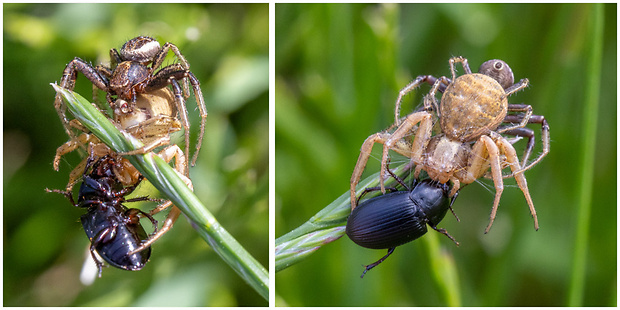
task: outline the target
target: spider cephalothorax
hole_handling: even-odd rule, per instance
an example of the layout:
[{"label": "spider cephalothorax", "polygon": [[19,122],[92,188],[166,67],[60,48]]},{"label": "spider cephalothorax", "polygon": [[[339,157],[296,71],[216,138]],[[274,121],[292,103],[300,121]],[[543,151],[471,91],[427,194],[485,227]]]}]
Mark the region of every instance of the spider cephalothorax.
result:
[{"label": "spider cephalothorax", "polygon": [[[355,208],[355,188],[361,177],[375,142],[384,144],[381,167],[380,181],[383,192],[389,158],[388,151],[393,150],[410,158],[415,165],[415,175],[416,179],[422,170],[426,171],[429,177],[442,183],[453,182],[453,186],[450,195],[454,195],[462,185],[469,184],[486,175],[490,167],[496,191],[490,222],[485,231],[488,231],[492,225],[503,189],[503,178],[514,177],[525,196],[537,230],[538,226],[536,214],[523,173],[541,160],[549,151],[549,127],[543,116],[532,115],[532,106],[520,104],[514,105],[508,104],[507,97],[528,86],[528,79],[523,79],[515,85],[512,72],[506,63],[500,60],[491,60],[484,63],[478,73],[472,73],[466,59],[462,57],[450,58],[451,79],[444,77],[420,76],[402,90],[396,104],[396,121],[388,130],[369,136],[363,144],[359,158],[351,179],[351,207]],[[403,118],[399,118],[400,101],[404,95],[425,82],[433,84],[431,90],[424,98],[424,110],[411,113]],[[524,127],[529,123],[540,123],[542,127],[543,152],[532,162],[526,162],[533,148],[533,131]],[[526,136],[530,139],[521,164],[513,146],[502,134]],[[440,122],[442,132],[433,136],[433,122],[438,117]],[[461,63],[465,71],[464,75],[456,76],[455,65],[457,61]],[[502,175],[502,169],[510,167],[512,174]],[[439,103],[435,96],[438,91],[444,93]],[[416,135],[412,142],[406,137]],[[517,115],[507,112],[524,112]],[[511,123],[501,128],[501,123]]]}]

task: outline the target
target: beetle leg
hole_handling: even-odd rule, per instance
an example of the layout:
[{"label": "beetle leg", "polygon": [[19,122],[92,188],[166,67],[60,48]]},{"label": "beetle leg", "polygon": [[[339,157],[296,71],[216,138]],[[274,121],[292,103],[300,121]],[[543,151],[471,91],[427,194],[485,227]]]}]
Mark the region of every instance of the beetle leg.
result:
[{"label": "beetle leg", "polygon": [[[356,200],[356,204],[359,205],[359,201],[363,198],[362,197],[368,193],[375,191],[379,191],[381,189],[378,185],[377,187],[368,187],[363,190],[363,191]],[[390,191],[391,192],[399,191],[394,187],[387,187],[385,189]]]},{"label": "beetle leg", "polygon": [[452,207],[453,204],[457,197],[459,193],[458,189],[457,191],[451,198],[449,208],[452,213],[455,217],[458,223],[459,221],[460,223],[460,219],[459,218],[454,211]]},{"label": "beetle leg", "polygon": [[430,223],[428,223],[431,228],[440,233],[448,237],[449,238],[458,246],[461,244],[454,239],[456,238],[454,238],[448,233],[446,229],[442,228],[438,228],[434,225],[431,225]]},{"label": "beetle leg", "polygon": [[71,192],[69,191],[64,191],[56,189],[50,189],[46,188],[45,191],[47,191],[49,193],[58,193],[64,195],[70,202],[73,206],[78,207],[79,205],[75,203]]},{"label": "beetle leg", "polygon": [[116,233],[117,224],[114,222],[111,223],[115,223],[111,227],[107,227],[101,231],[91,239],[91,243],[90,248],[91,254],[98,268],[98,277],[101,278],[102,270],[104,263],[99,260],[95,254],[97,246],[105,240],[105,241],[113,239],[115,237]]},{"label": "beetle leg", "polygon": [[[138,224],[139,222],[139,214],[141,214],[145,217],[149,219],[154,227],[154,234],[157,233],[158,229],[158,221],[153,218],[152,215],[141,210],[140,209],[132,208],[133,209],[128,209],[125,214],[127,217],[129,222],[133,224]],[[152,200],[146,197],[140,197],[142,198],[146,198],[141,200]],[[129,199],[125,201],[129,201],[132,199]]]},{"label": "beetle leg", "polygon": [[395,247],[389,249],[388,250],[387,254],[377,261],[369,265],[366,265],[364,270],[361,276],[362,279],[366,273],[366,272],[375,267],[381,263],[394,252],[395,248]]}]

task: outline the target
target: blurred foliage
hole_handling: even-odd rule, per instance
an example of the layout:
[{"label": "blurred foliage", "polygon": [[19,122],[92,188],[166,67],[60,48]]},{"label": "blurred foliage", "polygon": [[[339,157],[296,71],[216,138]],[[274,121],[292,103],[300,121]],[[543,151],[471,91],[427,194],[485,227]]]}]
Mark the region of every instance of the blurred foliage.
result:
[{"label": "blurred foliage", "polygon": [[[494,194],[491,180],[482,180],[463,189],[454,206],[461,221],[457,222],[449,216],[440,224],[462,244],[458,248],[447,238],[425,236],[421,240],[399,247],[389,259],[360,280],[362,265],[372,263],[386,253],[358,247],[346,237],[323,247],[303,261],[276,274],[276,306],[446,306],[450,299],[442,294],[426,252],[432,249],[424,238],[439,238],[439,252],[456,265],[459,298],[463,306],[562,306],[568,303],[578,216],[579,170],[583,139],[595,139],[592,207],[588,234],[583,306],[615,306],[617,293],[617,139],[617,15],[617,4],[605,4],[602,67],[597,131],[595,136],[584,137],[581,129],[585,105],[585,82],[593,73],[587,62],[592,33],[590,19],[595,5],[579,4],[278,4],[276,8],[276,92],[275,115],[276,201],[276,237],[282,236],[300,225],[348,190],[350,178],[364,138],[393,124],[394,104],[398,91],[419,74],[450,75],[448,58],[459,55],[466,57],[474,70],[487,59],[501,58],[511,66],[516,79],[529,78],[531,87],[510,97],[510,102],[532,104],[535,114],[545,115],[551,127],[551,152],[541,163],[526,173],[530,191],[538,213],[541,230],[535,231],[525,200],[513,179],[507,179],[496,221],[488,234],[484,235]],[[421,104],[421,96],[431,87],[424,86],[406,98],[402,115]],[[376,146],[364,177],[379,170],[380,148]],[[539,137],[541,126],[529,125]],[[535,152],[541,152],[539,139]]]},{"label": "blurred foliage", "polygon": [[[180,218],[170,232],[154,244],[150,262],[140,272],[129,272],[113,268],[104,268],[103,277],[90,286],[81,285],[78,278],[88,242],[78,220],[83,210],[71,207],[63,196],[44,193],[44,188],[64,188],[70,172],[80,160],[78,153],[66,155],[58,173],[51,168],[56,148],[67,140],[53,105],[55,93],[49,84],[60,80],[65,65],[76,56],[95,64],[109,61],[109,48],[120,48],[125,41],[138,35],[152,35],[161,42],[174,42],[189,62],[192,71],[200,81],[209,114],[204,142],[198,162],[190,171],[196,194],[224,227],[264,266],[268,268],[268,182],[268,67],[269,17],[267,4],[226,5],[176,4],[68,4],[4,4],[4,232],[4,306],[264,306],[268,303],[255,292],[206,245],[184,218]],[[193,96],[186,103],[190,113],[192,148],[196,141],[200,120]],[[89,99],[92,86],[81,74],[75,90]],[[136,195],[156,195],[147,183],[139,188]],[[165,64],[175,60],[170,55]]]}]

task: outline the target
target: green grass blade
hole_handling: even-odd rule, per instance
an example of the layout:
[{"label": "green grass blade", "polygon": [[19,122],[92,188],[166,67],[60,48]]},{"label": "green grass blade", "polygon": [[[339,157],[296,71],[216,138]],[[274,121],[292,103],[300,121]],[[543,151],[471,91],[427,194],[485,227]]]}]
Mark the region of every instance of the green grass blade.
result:
[{"label": "green grass blade", "polygon": [[[172,168],[162,159],[152,153],[143,155],[127,156],[130,161],[152,184],[178,207],[191,221],[192,225],[201,236],[214,250],[227,263],[250,285],[264,298],[269,300],[268,271],[257,261],[223,228]],[[117,152],[126,152],[141,147],[142,143],[131,136],[122,133],[102,114],[89,102],[78,94],[52,84],[55,90],[64,96],[69,111],[86,127],[102,141]]]},{"label": "green grass blade", "polygon": [[440,241],[441,235],[430,232],[421,240],[426,247],[426,251],[432,275],[436,285],[441,293],[442,293],[445,301],[445,305],[451,307],[457,307],[462,306],[461,300],[459,279],[457,269],[456,263],[452,254],[442,250]]},{"label": "green grass blade", "polygon": [[596,135],[599,104],[603,39],[603,31],[604,19],[603,4],[595,4],[591,9],[589,21],[591,31],[588,60],[589,73],[586,82],[582,132],[581,155],[579,170],[580,171],[579,206],[577,220],[578,218],[573,257],[572,274],[568,298],[568,306],[582,306],[585,283],[585,275],[587,266],[586,257],[588,250],[587,242],[589,238],[589,232],[593,184],[595,149]]}]

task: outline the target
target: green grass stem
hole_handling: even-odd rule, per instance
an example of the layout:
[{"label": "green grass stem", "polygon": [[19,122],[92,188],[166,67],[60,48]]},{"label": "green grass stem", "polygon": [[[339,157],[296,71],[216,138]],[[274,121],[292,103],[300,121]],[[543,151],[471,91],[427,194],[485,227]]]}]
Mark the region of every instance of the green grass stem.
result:
[{"label": "green grass stem", "polygon": [[583,113],[582,138],[579,170],[580,180],[576,233],[573,256],[572,273],[568,298],[568,306],[582,306],[585,286],[585,275],[587,266],[586,259],[588,248],[590,217],[592,205],[593,178],[594,174],[596,139],[591,138],[596,136],[599,105],[603,40],[604,10],[603,4],[597,4],[591,7],[589,16],[590,38],[588,60],[587,59],[589,73],[585,89],[585,101]]}]

